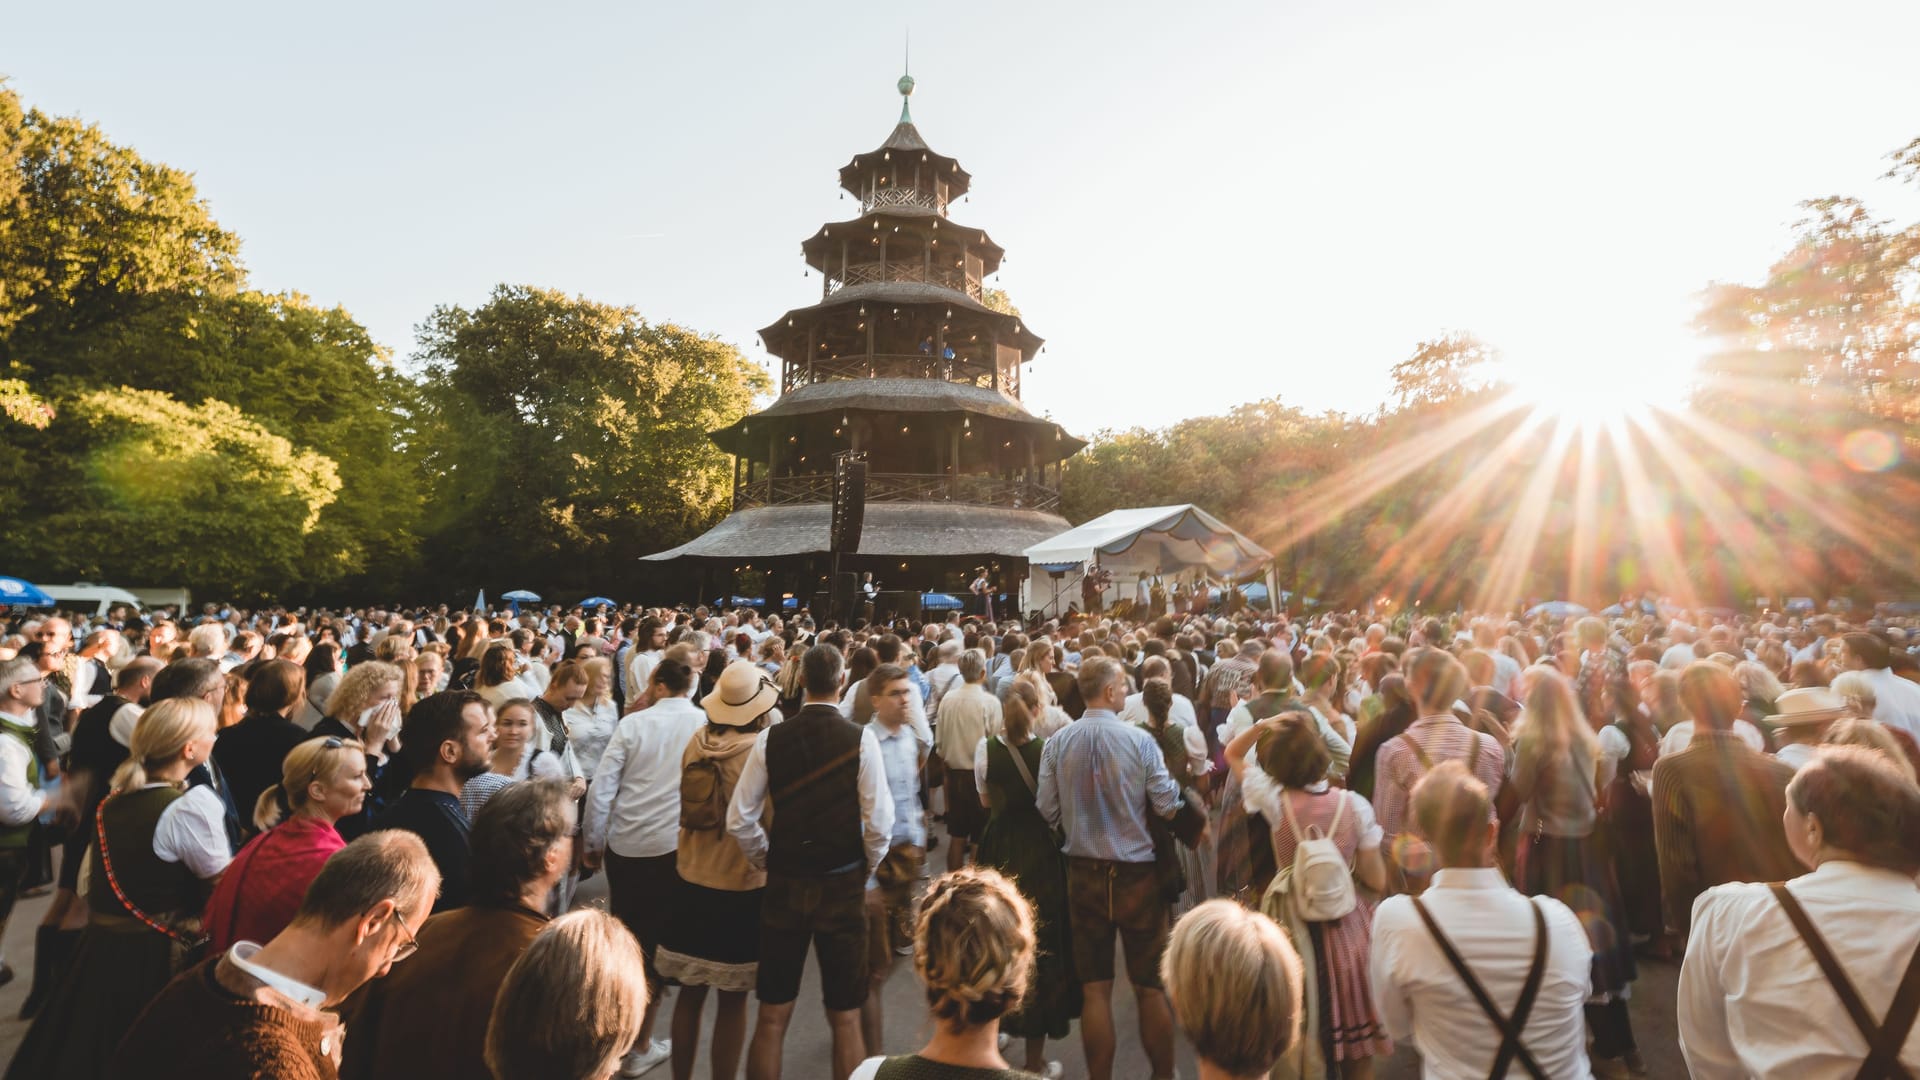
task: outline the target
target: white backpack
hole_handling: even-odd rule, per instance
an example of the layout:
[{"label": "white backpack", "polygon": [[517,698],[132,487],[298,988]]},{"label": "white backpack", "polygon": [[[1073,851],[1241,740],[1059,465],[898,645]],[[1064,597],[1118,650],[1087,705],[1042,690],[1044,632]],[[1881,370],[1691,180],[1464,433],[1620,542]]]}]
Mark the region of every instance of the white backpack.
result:
[{"label": "white backpack", "polygon": [[1290,898],[1295,915],[1304,922],[1328,922],[1340,919],[1355,909],[1357,900],[1351,868],[1332,837],[1338,831],[1347,800],[1345,793],[1340,791],[1335,814],[1326,831],[1314,825],[1302,830],[1295,817],[1287,793],[1282,791],[1280,797],[1284,820],[1296,839],[1296,845],[1291,865],[1280,872],[1286,880],[1280,885]]}]

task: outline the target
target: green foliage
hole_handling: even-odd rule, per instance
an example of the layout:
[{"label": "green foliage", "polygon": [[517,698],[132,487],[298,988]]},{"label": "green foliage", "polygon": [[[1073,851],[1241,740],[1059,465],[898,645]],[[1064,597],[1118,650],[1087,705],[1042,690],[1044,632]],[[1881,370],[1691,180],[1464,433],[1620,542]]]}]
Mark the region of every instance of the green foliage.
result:
[{"label": "green foliage", "polygon": [[634,310],[535,288],[503,285],[480,308],[440,307],[421,325],[415,359],[424,365],[420,396],[418,465],[435,490],[429,526],[436,538],[434,573],[448,581],[495,580],[505,566],[529,580],[605,589],[631,572],[638,556],[687,539],[722,513],[729,495],[730,461],[709,441],[708,432],[735,422],[770,385],[763,371],[729,345],[671,324],[649,323]]},{"label": "green foliage", "polygon": [[154,390],[77,388],[57,398],[57,418],[43,431],[15,441],[7,477],[9,497],[0,537],[14,559],[45,578],[165,582],[224,595],[272,595],[305,575],[305,538],[315,532],[342,485],[333,462],[253,423],[234,407],[214,400],[190,406]]},{"label": "green foliage", "polygon": [[1022,314],[1012,302],[1008,293],[1004,290],[993,288],[986,288],[983,292],[981,299],[984,306],[1001,313],[1018,317]]},{"label": "green foliage", "polygon": [[36,395],[32,391],[24,381],[16,379],[0,379],[0,413],[16,423],[37,429],[44,429],[53,419],[53,409]]}]

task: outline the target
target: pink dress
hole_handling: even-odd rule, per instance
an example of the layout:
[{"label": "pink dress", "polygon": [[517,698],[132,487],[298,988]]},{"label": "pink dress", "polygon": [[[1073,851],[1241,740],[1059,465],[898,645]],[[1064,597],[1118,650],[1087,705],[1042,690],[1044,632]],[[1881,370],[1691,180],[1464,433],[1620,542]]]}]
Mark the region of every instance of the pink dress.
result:
[{"label": "pink dress", "polygon": [[[1333,1062],[1390,1056],[1393,1047],[1378,1019],[1371,992],[1369,966],[1374,902],[1362,891],[1354,910],[1336,921],[1307,924],[1311,942],[1296,942],[1305,960],[1311,948],[1311,976],[1316,978],[1319,989],[1320,1042]],[[1351,866],[1359,850],[1379,848],[1383,833],[1367,800],[1355,792],[1331,788],[1324,782],[1307,790],[1286,792],[1293,818],[1304,829],[1315,825],[1324,832],[1332,824],[1341,799],[1347,802],[1331,838]],[[1270,824],[1276,867],[1291,866],[1297,841],[1280,807],[1281,789],[1258,766],[1250,766],[1243,776],[1243,798],[1249,810],[1261,813]]]}]

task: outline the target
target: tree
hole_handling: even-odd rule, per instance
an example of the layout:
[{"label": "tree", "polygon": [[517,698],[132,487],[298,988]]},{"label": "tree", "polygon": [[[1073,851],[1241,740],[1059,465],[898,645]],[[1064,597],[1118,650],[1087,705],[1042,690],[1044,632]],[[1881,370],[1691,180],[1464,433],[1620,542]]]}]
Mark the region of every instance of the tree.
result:
[{"label": "tree", "polygon": [[639,556],[684,540],[712,522],[725,509],[730,481],[729,461],[708,439],[709,432],[737,421],[770,385],[762,370],[729,345],[675,325],[646,322],[635,310],[530,287],[501,285],[478,309],[441,306],[419,327],[415,359],[423,368],[416,462],[435,493],[428,524],[437,575],[450,585],[495,581],[505,566],[536,581],[588,589],[612,588]]},{"label": "tree", "polygon": [[43,577],[174,583],[220,595],[271,596],[306,576],[304,539],[315,531],[341,485],[332,461],[268,431],[226,403],[211,401],[189,406],[154,390],[76,388],[56,399],[56,419],[43,431],[13,432],[0,471],[7,493],[0,510],[0,541],[23,570]]},{"label": "tree", "polygon": [[13,330],[34,325],[72,329],[120,316],[143,295],[179,291],[227,294],[239,288],[244,276],[238,258],[238,239],[215,223],[187,173],[142,158],[131,149],[111,143],[98,127],[22,108],[15,92],[0,84],[0,210],[0,285],[0,359]]},{"label": "tree", "polygon": [[1458,400],[1485,385],[1485,372],[1498,358],[1498,352],[1468,333],[1450,331],[1435,339],[1418,343],[1412,355],[1392,367],[1393,391],[1399,407],[1403,409],[1442,404]]}]

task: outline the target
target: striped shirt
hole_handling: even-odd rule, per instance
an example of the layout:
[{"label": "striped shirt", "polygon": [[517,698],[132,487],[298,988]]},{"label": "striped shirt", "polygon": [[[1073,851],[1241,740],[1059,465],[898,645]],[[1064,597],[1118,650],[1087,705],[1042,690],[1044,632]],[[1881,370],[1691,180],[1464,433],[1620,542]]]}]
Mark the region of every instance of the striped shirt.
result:
[{"label": "striped shirt", "polygon": [[1409,726],[1404,736],[1387,740],[1381,747],[1376,758],[1376,782],[1374,803],[1381,826],[1388,840],[1409,828],[1409,793],[1429,769],[1406,743],[1412,740],[1433,765],[1453,759],[1464,762],[1471,756],[1476,739],[1481,744],[1471,772],[1486,785],[1490,801],[1499,792],[1504,774],[1505,751],[1493,736],[1471,730],[1450,714],[1422,717]]},{"label": "striped shirt", "polygon": [[1154,847],[1146,819],[1147,803],[1162,818],[1171,817],[1179,805],[1179,792],[1151,733],[1122,721],[1111,711],[1090,708],[1076,721],[1045,742],[1038,779],[1037,807],[1050,825],[1064,831],[1066,855],[1128,863],[1153,863]]}]

